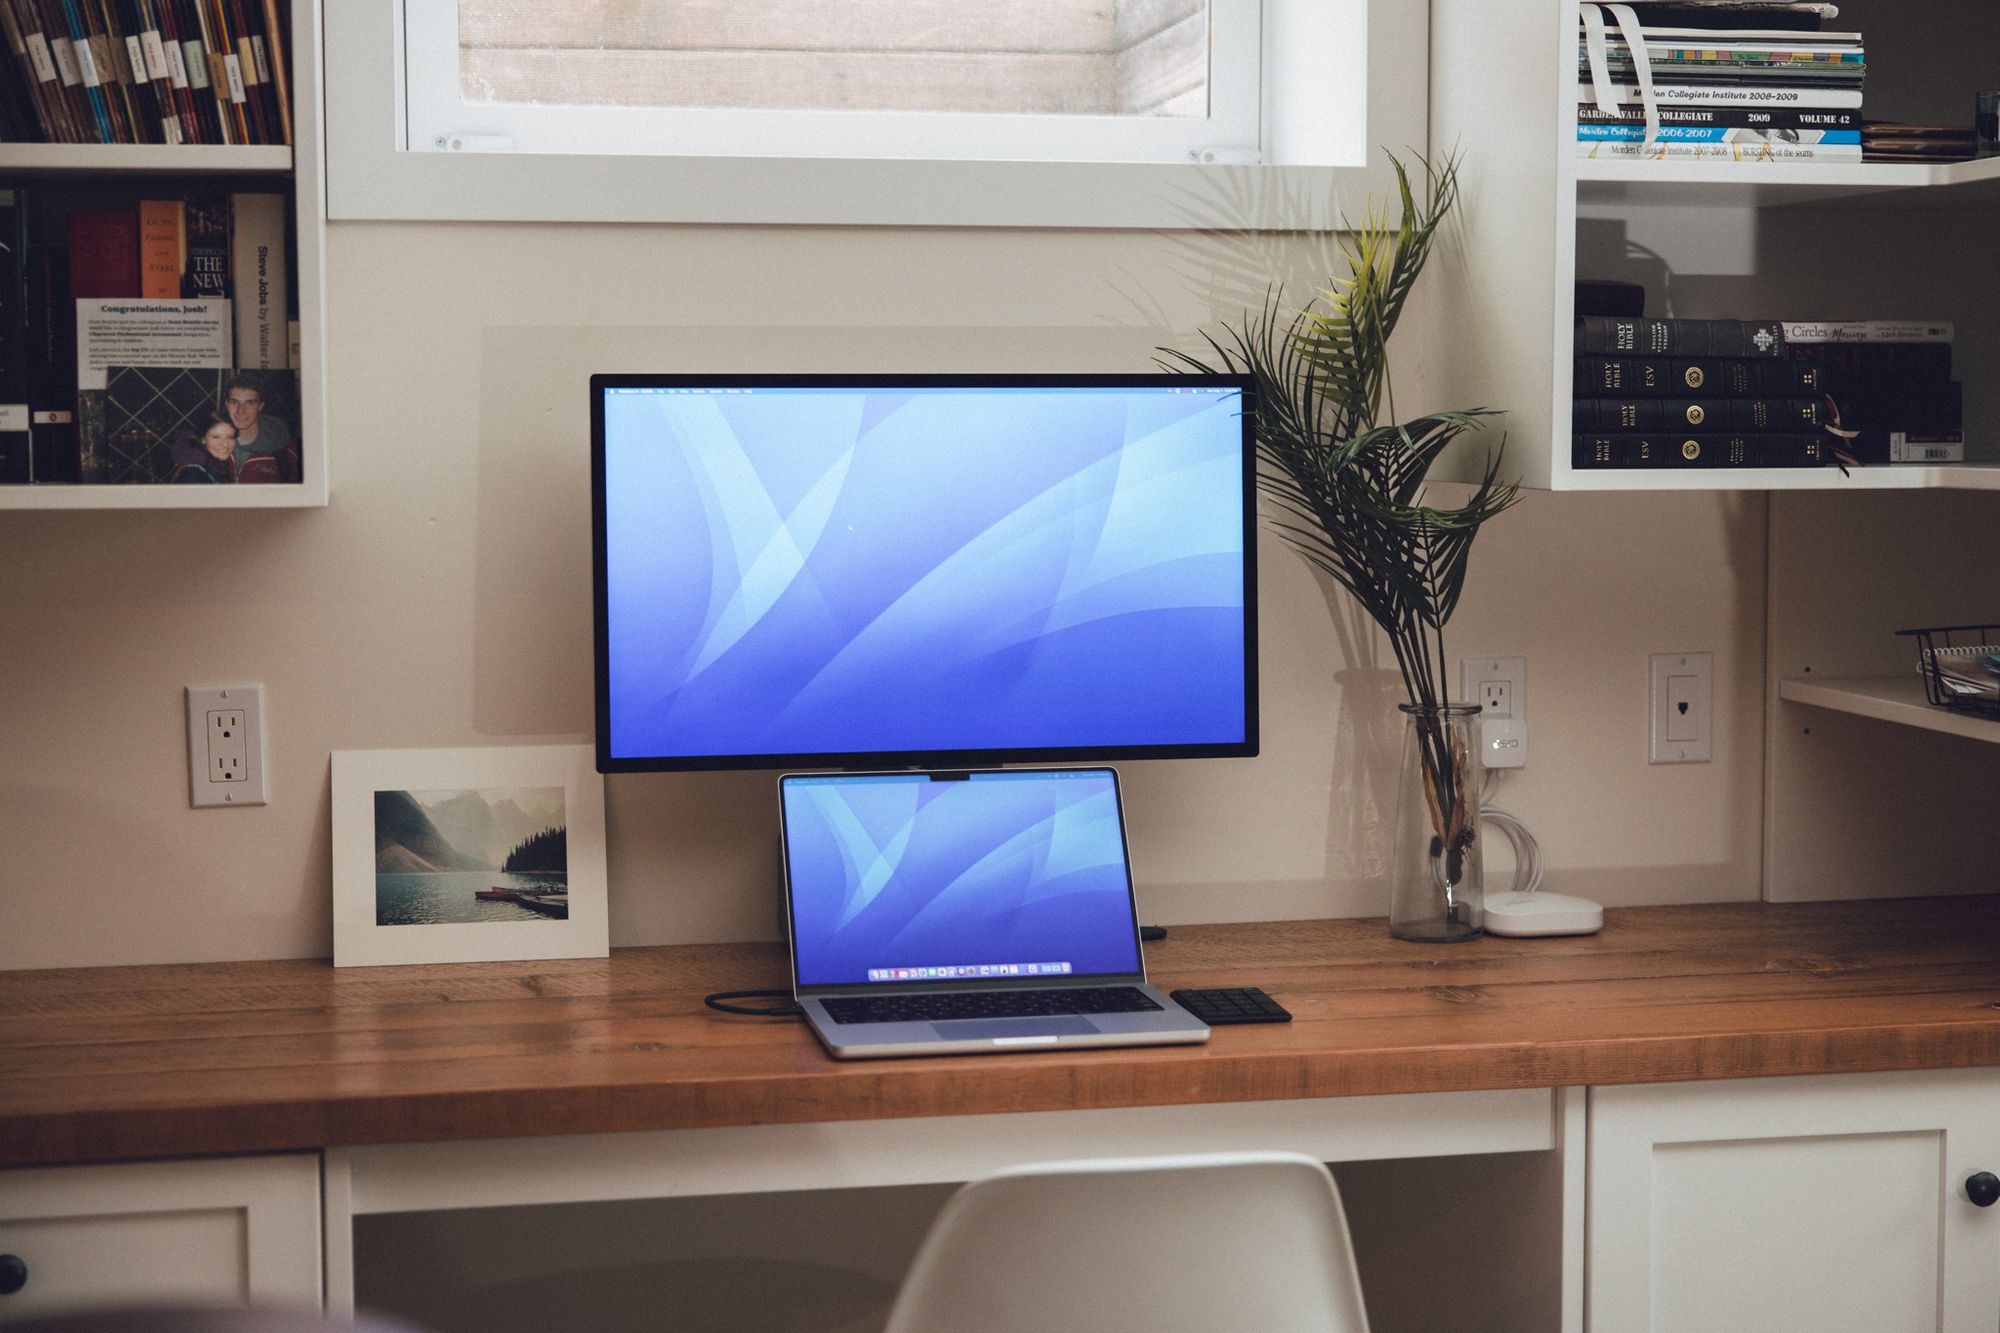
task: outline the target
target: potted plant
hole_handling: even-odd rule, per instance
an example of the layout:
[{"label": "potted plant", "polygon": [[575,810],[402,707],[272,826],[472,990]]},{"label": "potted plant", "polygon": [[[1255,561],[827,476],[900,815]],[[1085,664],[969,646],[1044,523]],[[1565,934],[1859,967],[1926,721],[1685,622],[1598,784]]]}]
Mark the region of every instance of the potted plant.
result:
[{"label": "potted plant", "polygon": [[1206,354],[1163,349],[1169,369],[1250,374],[1257,388],[1251,403],[1261,489],[1272,503],[1271,525],[1289,544],[1350,594],[1388,637],[1406,696],[1404,776],[1399,805],[1390,930],[1405,939],[1468,939],[1482,930],[1481,871],[1478,854],[1478,778],[1471,725],[1478,708],[1452,700],[1442,634],[1463,590],[1472,543],[1482,525],[1518,500],[1518,487],[1499,479],[1504,442],[1491,452],[1468,499],[1457,507],[1428,504],[1426,478],[1442,451],[1496,413],[1486,408],[1440,411],[1397,422],[1387,358],[1388,343],[1457,194],[1456,162],[1424,163],[1425,196],[1419,203],[1403,163],[1394,162],[1401,206],[1397,221],[1371,201],[1367,215],[1338,237],[1344,271],[1304,309],[1288,310],[1278,290],[1240,324],[1205,337]]}]

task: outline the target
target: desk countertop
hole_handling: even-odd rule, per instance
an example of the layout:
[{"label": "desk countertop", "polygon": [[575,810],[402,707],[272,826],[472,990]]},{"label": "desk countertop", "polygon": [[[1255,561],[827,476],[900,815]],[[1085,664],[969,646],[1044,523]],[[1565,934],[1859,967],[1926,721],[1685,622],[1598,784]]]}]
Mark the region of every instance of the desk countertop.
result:
[{"label": "desk countertop", "polygon": [[1390,940],[1380,919],[1181,927],[1146,952],[1153,981],[1164,986],[1263,985],[1297,1016],[1292,1024],[1220,1029],[1206,1046],[834,1063],[800,1023],[714,1015],[700,1005],[705,992],[779,983],[786,971],[777,945],[618,949],[607,959],[333,970],[325,960],[51,970],[0,974],[0,1166],[533,1135],[1062,1109],[2000,1065],[2000,897],[1789,905],[1731,904],[1613,910],[1597,937],[1420,946]]}]

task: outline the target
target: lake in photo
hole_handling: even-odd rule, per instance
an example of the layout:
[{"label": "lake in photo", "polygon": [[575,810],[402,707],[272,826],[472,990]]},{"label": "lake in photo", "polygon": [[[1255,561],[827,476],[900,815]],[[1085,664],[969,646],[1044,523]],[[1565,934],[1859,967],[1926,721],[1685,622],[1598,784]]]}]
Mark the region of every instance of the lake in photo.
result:
[{"label": "lake in photo", "polygon": [[376,878],[378,925],[465,923],[501,921],[549,921],[562,919],[510,901],[478,898],[477,892],[503,890],[531,893],[565,892],[567,876],[562,873],[514,873],[486,870],[427,873],[377,873]]}]

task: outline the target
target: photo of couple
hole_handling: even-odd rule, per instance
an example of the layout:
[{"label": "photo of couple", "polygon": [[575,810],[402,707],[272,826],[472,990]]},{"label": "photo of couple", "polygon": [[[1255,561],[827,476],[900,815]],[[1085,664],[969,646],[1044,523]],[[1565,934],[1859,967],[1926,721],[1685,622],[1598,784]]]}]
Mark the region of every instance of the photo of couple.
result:
[{"label": "photo of couple", "polygon": [[173,483],[296,483],[300,476],[297,444],[285,420],[269,412],[262,376],[239,372],[226,380],[222,405],[209,416],[198,437],[176,439],[172,445]]},{"label": "photo of couple", "polygon": [[80,393],[83,480],[115,484],[297,484],[301,478],[301,442],[292,424],[299,419],[295,371],[115,366],[108,369],[105,389]]}]

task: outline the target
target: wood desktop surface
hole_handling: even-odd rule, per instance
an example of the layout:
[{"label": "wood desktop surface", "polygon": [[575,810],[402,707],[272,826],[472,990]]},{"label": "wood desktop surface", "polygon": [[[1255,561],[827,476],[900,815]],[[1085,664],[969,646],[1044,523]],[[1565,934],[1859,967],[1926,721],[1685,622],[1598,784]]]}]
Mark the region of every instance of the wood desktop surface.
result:
[{"label": "wood desktop surface", "polygon": [[778,945],[618,949],[607,959],[334,970],[323,960],[26,971],[0,974],[0,1166],[392,1143],[771,1123],[2000,1065],[2000,896],[1840,903],[1696,905],[1613,910],[1597,937],[1419,946],[1390,940],[1380,919],[1178,927],[1146,951],[1151,979],[1161,987],[1261,985],[1296,1015],[1292,1024],[1218,1028],[1206,1046],[840,1062],[827,1058],[802,1023],[720,1015],[702,1007],[706,992],[781,984],[787,972]]}]

